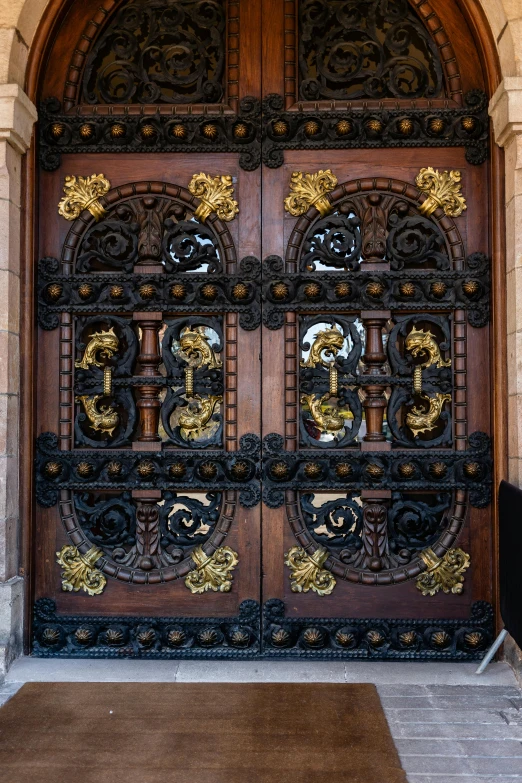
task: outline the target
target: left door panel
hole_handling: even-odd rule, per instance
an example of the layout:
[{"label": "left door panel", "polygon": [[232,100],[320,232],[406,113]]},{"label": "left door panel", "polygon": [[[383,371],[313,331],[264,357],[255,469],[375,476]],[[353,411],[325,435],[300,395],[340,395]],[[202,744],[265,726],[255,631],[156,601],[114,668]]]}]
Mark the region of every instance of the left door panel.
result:
[{"label": "left door panel", "polygon": [[[40,129],[42,170],[39,179],[37,393],[35,465],[36,509],[33,651],[42,655],[135,655],[153,657],[229,657],[255,654],[259,647],[259,328],[259,170],[248,170],[251,101],[241,109],[240,98],[259,95],[252,59],[259,55],[255,4],[222,3],[227,16],[222,43],[227,67],[221,92],[216,87],[216,57],[212,61],[213,105],[177,103],[161,83],[154,111],[143,105],[107,105],[107,94],[100,91],[95,108],[80,104],[94,82],[88,54],[75,108],[44,102]],[[249,53],[235,89],[231,73],[235,47]],[[52,65],[42,98],[61,81]],[[102,30],[93,46],[107,59]],[[71,35],[70,27],[54,45],[59,49]],[[106,23],[117,31],[120,22],[114,13]],[[171,147],[185,133],[183,150]],[[248,135],[244,150],[237,148],[244,132]],[[67,67],[61,75],[67,96]],[[108,151],[108,138],[115,140],[114,151]]]}]

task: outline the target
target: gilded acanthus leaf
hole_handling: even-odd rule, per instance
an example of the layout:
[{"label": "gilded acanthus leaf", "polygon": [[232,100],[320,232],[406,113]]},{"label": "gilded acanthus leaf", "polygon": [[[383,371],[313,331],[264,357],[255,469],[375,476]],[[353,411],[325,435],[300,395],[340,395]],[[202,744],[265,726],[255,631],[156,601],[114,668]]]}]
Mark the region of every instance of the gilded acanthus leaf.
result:
[{"label": "gilded acanthus leaf", "polygon": [[445,593],[459,594],[463,591],[464,572],[470,565],[470,556],[459,548],[450,549],[440,559],[430,547],[420,553],[420,557],[427,567],[426,571],[416,578],[416,586],[424,596],[433,596],[441,590]]},{"label": "gilded acanthus leaf", "polygon": [[198,174],[194,174],[189,184],[189,191],[201,201],[194,214],[197,219],[205,222],[211,213],[215,212],[220,219],[226,222],[231,222],[239,212],[238,203],[233,199],[234,192],[231,175],[224,175],[212,177],[202,172]]},{"label": "gilded acanthus leaf", "polygon": [[63,190],[65,195],[58,205],[59,214],[68,220],[72,221],[79,217],[82,211],[87,209],[98,222],[106,214],[106,210],[98,200],[110,190],[110,182],[102,174],[85,177],[66,176]]},{"label": "gilded acanthus leaf", "polygon": [[458,217],[467,209],[464,197],[461,192],[461,171],[455,170],[440,172],[430,167],[421,169],[416,178],[416,186],[428,197],[419,207],[419,211],[428,218],[437,208],[441,207],[446,215],[452,217]]},{"label": "gilded acanthus leaf", "polygon": [[196,565],[196,569],[190,572],[185,579],[185,584],[190,591],[195,594],[200,594],[210,590],[217,592],[227,592],[231,590],[233,578],[232,571],[239,561],[238,554],[226,545],[218,548],[211,557],[204,553],[202,547],[198,547],[192,552],[191,556]]},{"label": "gilded acanthus leaf", "polygon": [[75,546],[65,544],[60,551],[56,553],[58,563],[63,569],[61,573],[62,581],[62,590],[78,592],[81,588],[91,596],[102,593],[106,585],[106,578],[94,565],[104,553],[94,545],[86,554],[81,554]]},{"label": "gilded acanthus leaf", "polygon": [[291,588],[293,592],[307,592],[311,590],[321,596],[331,594],[336,584],[336,579],[330,571],[322,568],[328,557],[328,550],[318,547],[313,554],[309,555],[302,547],[294,546],[285,555],[285,563],[291,570]]},{"label": "gilded acanthus leaf", "polygon": [[293,172],[290,185],[292,193],[284,199],[285,210],[295,217],[305,214],[311,206],[315,206],[323,218],[333,209],[332,204],[326,195],[337,186],[337,177],[329,170],[321,170],[314,174],[300,172]]}]

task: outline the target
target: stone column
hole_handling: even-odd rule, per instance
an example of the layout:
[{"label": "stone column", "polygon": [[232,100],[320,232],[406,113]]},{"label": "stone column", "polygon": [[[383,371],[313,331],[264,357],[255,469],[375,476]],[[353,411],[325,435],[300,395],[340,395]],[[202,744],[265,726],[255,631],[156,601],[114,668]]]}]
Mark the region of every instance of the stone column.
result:
[{"label": "stone column", "polygon": [[[489,111],[492,118],[495,140],[505,150],[506,256],[507,365],[508,407],[508,479],[512,483],[522,488],[522,77],[510,76],[504,78],[490,101]],[[520,665],[522,654],[510,637],[504,648],[504,654],[516,671]]]},{"label": "stone column", "polygon": [[0,346],[0,680],[13,658],[21,652],[22,632],[23,580],[19,573],[19,562],[21,537],[18,507],[19,439],[19,393],[20,383],[19,360],[21,194],[21,173],[22,157],[31,142],[32,128],[37,116],[36,109],[19,86],[14,84],[0,84]]}]

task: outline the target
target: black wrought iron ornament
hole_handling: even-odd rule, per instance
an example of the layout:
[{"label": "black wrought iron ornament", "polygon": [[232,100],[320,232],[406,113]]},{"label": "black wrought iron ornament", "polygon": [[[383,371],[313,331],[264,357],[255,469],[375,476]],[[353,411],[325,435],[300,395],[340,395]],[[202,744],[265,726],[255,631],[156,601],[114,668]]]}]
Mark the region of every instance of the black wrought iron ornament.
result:
[{"label": "black wrought iron ornament", "polygon": [[252,600],[242,602],[237,618],[151,617],[102,617],[90,615],[65,615],[57,612],[55,602],[42,597],[34,606],[33,637],[33,655],[38,657],[77,658],[105,657],[159,659],[257,659],[283,658],[401,660],[419,659],[424,660],[470,661],[482,658],[494,635],[492,606],[485,602],[474,602],[468,620],[412,619],[291,618],[286,616],[284,602],[272,598],[264,604],[262,616],[259,604]]},{"label": "black wrought iron ornament", "polygon": [[398,660],[441,660],[454,661],[477,660],[481,658],[494,637],[493,608],[489,603],[481,601],[473,603],[468,620],[428,619],[383,619],[299,618],[286,616],[284,603],[277,599],[270,599],[263,606],[263,650],[266,657],[284,658]]},{"label": "black wrought iron ornament", "polygon": [[465,95],[465,106],[419,108],[415,106],[398,108],[392,107],[356,105],[349,98],[345,105],[339,106],[336,99],[335,108],[316,108],[298,103],[295,110],[285,112],[283,96],[276,94],[267,95],[263,102],[263,132],[262,155],[263,163],[270,168],[277,168],[284,164],[284,150],[322,150],[339,149],[417,147],[433,148],[444,147],[465,147],[467,162],[473,165],[480,165],[487,159],[489,124],[486,95],[481,90],[472,90]]},{"label": "black wrought iron ornament", "polygon": [[180,492],[185,491],[219,492],[227,489],[239,491],[241,504],[247,507],[255,506],[260,500],[259,472],[260,442],[255,434],[243,435],[240,440],[240,449],[235,452],[211,449],[199,450],[185,449],[181,450],[167,449],[156,452],[121,450],[84,449],[73,451],[64,451],[59,448],[57,435],[45,432],[37,440],[36,465],[36,496],[40,506],[49,507],[57,504],[60,490],[70,490],[82,493],[91,492],[129,491],[135,489],[155,489]]},{"label": "black wrought iron ornament", "polygon": [[83,74],[82,99],[89,104],[213,103],[221,101],[224,92],[225,40],[226,14],[223,0],[131,0],[122,6],[98,37],[89,54]]},{"label": "black wrought iron ornament", "polygon": [[158,111],[151,116],[143,111],[131,112],[116,107],[109,113],[84,107],[79,113],[71,114],[62,111],[60,101],[54,97],[42,103],[39,110],[39,121],[40,165],[46,171],[53,171],[61,166],[61,155],[80,152],[95,153],[182,153],[229,152],[238,154],[241,168],[250,171],[255,169],[261,164],[261,124],[259,99],[246,97],[241,100],[239,113],[217,113],[207,114],[184,112],[175,113]]},{"label": "black wrought iron ornament", "polygon": [[443,74],[438,50],[434,41],[407,0],[368,0],[356,4],[342,0],[304,0],[299,6],[299,96],[301,100],[318,100],[322,99],[351,100],[365,98],[435,98],[443,91]]},{"label": "black wrought iron ornament", "polygon": [[256,601],[248,600],[241,602],[237,617],[180,617],[84,616],[63,615],[56,612],[55,602],[44,597],[36,602],[34,611],[33,634],[33,655],[40,657],[105,658],[184,659],[236,659],[257,657],[260,653],[260,607]]},{"label": "black wrought iron ornament", "polygon": [[362,490],[384,489],[402,493],[451,493],[458,489],[468,490],[471,505],[480,508],[487,506],[491,499],[492,476],[491,446],[489,436],[476,431],[469,436],[469,448],[459,452],[447,449],[431,449],[427,452],[413,451],[399,448],[388,451],[361,452],[359,448],[349,448],[341,452],[312,449],[300,449],[296,451],[285,451],[283,437],[275,433],[267,435],[263,440],[263,500],[268,507],[277,508],[284,504],[285,492],[289,489],[308,493],[328,491],[355,495]]},{"label": "black wrought iron ornament", "polygon": [[245,170],[255,170],[261,162],[274,169],[284,164],[284,149],[307,149],[311,150],[413,147],[439,148],[446,147],[465,147],[467,163],[478,165],[487,160],[489,124],[486,95],[478,89],[467,93],[465,107],[438,108],[409,108],[356,107],[351,104],[333,109],[311,109],[303,106],[297,111],[284,111],[283,97],[276,94],[265,96],[262,112],[260,103],[255,97],[242,98],[239,114],[165,114],[160,111],[150,115],[113,111],[110,115],[98,112],[94,115],[85,109],[73,115],[62,112],[58,99],[48,99],[39,109],[40,164],[45,171],[55,171],[61,164],[61,154],[79,153],[142,153],[151,152],[178,153],[231,152],[239,155],[239,165]]},{"label": "black wrought iron ornament", "polygon": [[53,329],[58,327],[61,313],[68,312],[75,315],[88,314],[94,310],[100,314],[162,311],[174,314],[238,312],[241,329],[252,330],[259,326],[261,319],[260,294],[261,263],[253,257],[245,257],[240,263],[240,273],[235,275],[213,272],[179,272],[167,274],[121,273],[115,278],[114,274],[99,272],[64,275],[56,258],[44,258],[39,262],[38,291],[38,322],[43,329]]}]

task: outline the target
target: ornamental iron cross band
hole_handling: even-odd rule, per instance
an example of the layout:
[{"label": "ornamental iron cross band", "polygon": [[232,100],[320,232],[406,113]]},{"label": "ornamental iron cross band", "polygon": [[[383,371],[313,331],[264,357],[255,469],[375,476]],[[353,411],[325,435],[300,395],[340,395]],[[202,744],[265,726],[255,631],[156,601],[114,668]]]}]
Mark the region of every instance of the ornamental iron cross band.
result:
[{"label": "ornamental iron cross band", "polygon": [[[56,52],[70,39],[82,41],[68,59],[50,57],[40,112],[39,258],[36,291],[38,325],[35,469],[36,539],[32,649],[35,655],[182,658],[300,657],[470,660],[481,656],[493,632],[492,587],[483,580],[491,562],[490,271],[487,186],[487,100],[477,64],[463,60],[460,70],[443,25],[433,27],[427,5],[404,1],[264,0],[272,10],[274,29],[263,31],[253,20],[260,3],[235,0],[122,0],[99,11],[86,0],[84,26],[74,36],[66,19],[57,35]],[[277,54],[254,79],[262,36],[268,36]],[[441,1],[471,52],[475,46],[459,10]]]}]

